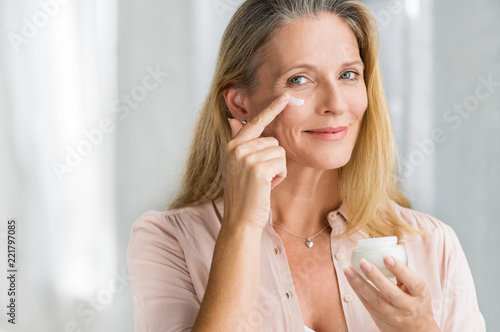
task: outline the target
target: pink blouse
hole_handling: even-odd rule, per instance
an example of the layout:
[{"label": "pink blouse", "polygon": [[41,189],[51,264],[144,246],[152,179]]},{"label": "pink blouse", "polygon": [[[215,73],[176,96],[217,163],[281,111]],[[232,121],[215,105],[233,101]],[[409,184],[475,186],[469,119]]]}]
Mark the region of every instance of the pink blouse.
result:
[{"label": "pink blouse", "polygon": [[[153,331],[170,332],[191,331],[206,289],[214,248],[221,225],[223,210],[223,198],[196,206],[164,212],[150,211],[141,216],[132,227],[127,256],[134,306],[135,330],[139,332]],[[473,280],[465,255],[453,230],[442,222],[426,214],[402,207],[393,203],[397,213],[405,222],[424,231],[427,236],[405,235],[409,268],[416,272],[427,284],[431,292],[434,317],[442,331],[485,331],[485,322],[479,310]],[[261,243],[260,330],[268,332],[304,332],[304,324],[285,250],[280,238],[269,222],[264,230]],[[337,210],[339,217],[328,220],[332,229],[331,238],[331,253],[338,280],[343,309],[349,331],[380,331],[344,276],[343,268],[349,266],[352,250],[356,248],[358,236],[334,238],[345,229],[348,218],[341,207]],[[238,330],[247,331],[255,320],[241,321]]]}]

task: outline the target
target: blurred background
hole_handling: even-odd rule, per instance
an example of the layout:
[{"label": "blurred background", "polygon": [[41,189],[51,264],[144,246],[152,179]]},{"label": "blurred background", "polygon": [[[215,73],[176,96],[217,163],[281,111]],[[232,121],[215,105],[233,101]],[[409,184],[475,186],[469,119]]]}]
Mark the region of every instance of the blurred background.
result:
[{"label": "blurred background", "polygon": [[[125,255],[132,223],[147,210],[164,210],[178,185],[196,113],[210,84],[221,34],[241,0],[72,0],[0,0],[0,308],[0,331],[133,331],[133,308]],[[381,62],[386,90],[402,160],[406,192],[416,209],[435,216],[453,227],[459,237],[474,276],[480,306],[490,331],[500,325],[498,312],[500,261],[500,13],[499,0],[456,1],[444,0],[365,0],[378,20],[381,37]],[[16,325],[7,323],[8,288],[7,271],[7,220],[16,219]]]}]

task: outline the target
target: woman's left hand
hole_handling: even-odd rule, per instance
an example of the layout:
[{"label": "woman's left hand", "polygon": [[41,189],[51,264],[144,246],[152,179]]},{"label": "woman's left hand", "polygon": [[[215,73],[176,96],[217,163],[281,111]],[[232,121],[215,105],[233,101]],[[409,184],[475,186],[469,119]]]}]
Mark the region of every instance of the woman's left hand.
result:
[{"label": "woman's left hand", "polygon": [[416,331],[424,331],[429,332],[440,331],[433,316],[430,291],[424,281],[420,278],[404,264],[392,257],[385,257],[384,262],[386,267],[397,279],[397,284],[393,283],[390,279],[383,275],[381,271],[369,261],[362,260],[361,267],[363,272],[376,287],[374,287],[351,267],[344,270],[347,280],[362,302],[381,331],[403,331],[407,332]]}]

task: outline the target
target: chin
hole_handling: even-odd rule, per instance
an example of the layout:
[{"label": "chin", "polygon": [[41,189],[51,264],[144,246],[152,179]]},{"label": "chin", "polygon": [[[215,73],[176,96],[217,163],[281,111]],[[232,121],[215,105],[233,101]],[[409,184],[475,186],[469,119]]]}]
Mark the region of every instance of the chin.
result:
[{"label": "chin", "polygon": [[338,169],[345,166],[349,161],[349,159],[343,160],[338,160],[338,159],[333,162],[327,163],[319,163],[317,168],[319,169],[326,170]]},{"label": "chin", "polygon": [[294,161],[305,166],[317,169],[326,170],[338,169],[346,165],[349,161],[351,157],[351,153],[343,153],[341,154],[330,154],[328,157],[315,155],[313,156],[310,155],[304,158],[298,158],[299,160]]}]

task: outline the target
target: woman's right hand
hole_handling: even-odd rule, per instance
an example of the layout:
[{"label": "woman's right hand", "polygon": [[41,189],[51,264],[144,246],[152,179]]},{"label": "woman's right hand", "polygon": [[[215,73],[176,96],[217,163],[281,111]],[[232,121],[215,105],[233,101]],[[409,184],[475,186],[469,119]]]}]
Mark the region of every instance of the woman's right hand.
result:
[{"label": "woman's right hand", "polygon": [[237,119],[229,119],[233,139],[226,146],[226,153],[224,181],[224,222],[241,225],[247,224],[264,228],[269,219],[269,215],[271,208],[270,200],[271,190],[286,178],[286,160],[285,151],[279,144],[278,140],[273,137],[259,137],[264,130],[286,106],[289,100],[289,93],[284,93],[244,126]]}]

